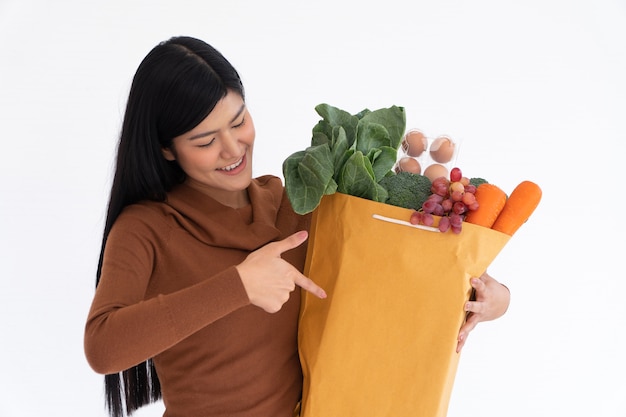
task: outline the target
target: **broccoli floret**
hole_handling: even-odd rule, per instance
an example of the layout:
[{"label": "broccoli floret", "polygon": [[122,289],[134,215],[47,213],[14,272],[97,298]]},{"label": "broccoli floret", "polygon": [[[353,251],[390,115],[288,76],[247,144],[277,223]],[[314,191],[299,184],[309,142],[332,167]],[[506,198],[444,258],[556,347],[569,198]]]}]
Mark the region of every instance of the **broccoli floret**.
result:
[{"label": "broccoli floret", "polygon": [[387,190],[388,196],[385,202],[387,204],[410,209],[419,209],[427,198],[432,194],[431,189],[432,182],[425,176],[402,171],[396,174],[383,177],[378,183]]},{"label": "broccoli floret", "polygon": [[470,178],[469,182],[476,187],[480,186],[478,185],[485,183],[489,183],[485,179],[476,177],[477,178]]}]

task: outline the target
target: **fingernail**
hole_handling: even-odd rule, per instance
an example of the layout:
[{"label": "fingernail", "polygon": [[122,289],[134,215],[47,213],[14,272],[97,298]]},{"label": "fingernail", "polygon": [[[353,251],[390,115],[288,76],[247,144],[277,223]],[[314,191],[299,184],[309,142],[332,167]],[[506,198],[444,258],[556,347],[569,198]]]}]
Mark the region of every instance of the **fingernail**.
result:
[{"label": "fingernail", "polygon": [[471,306],[470,303],[466,303],[465,306],[465,311],[470,311]]}]

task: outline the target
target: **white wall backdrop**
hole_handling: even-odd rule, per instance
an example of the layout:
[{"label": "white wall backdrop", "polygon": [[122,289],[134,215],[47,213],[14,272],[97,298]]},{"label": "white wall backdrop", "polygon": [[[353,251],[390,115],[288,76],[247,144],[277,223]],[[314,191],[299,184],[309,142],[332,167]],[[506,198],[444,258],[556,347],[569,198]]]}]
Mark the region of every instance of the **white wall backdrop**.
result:
[{"label": "white wall backdrop", "polygon": [[[83,326],[94,289],[95,271],[116,142],[130,81],[139,61],[158,42],[180,33],[200,37],[220,49],[242,73],[257,131],[255,173],[280,175],[283,158],[309,144],[311,128],[318,119],[313,107],[323,101],[350,111],[400,105],[407,109],[408,124],[434,136],[444,132],[463,142],[457,163],[467,175],[484,177],[508,191],[525,178],[539,183],[544,191],[543,201],[529,222],[521,228],[490,268],[491,274],[508,285],[513,295],[510,311],[500,320],[478,326],[462,355],[448,417],[555,416],[623,416],[626,405],[626,344],[624,180],[623,155],[626,136],[626,4],[625,0],[434,1],[326,1],[162,1],[0,0],[0,136],[2,145],[0,219],[0,416],[104,416],[102,378],[89,369],[82,351]],[[161,403],[137,412],[137,416],[160,416]]]}]

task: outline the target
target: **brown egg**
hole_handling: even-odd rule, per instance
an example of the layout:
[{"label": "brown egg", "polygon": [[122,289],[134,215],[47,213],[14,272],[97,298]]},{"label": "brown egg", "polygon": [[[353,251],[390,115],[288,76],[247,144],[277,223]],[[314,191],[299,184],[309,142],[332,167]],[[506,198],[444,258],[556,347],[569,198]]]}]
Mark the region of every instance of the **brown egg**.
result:
[{"label": "brown egg", "polygon": [[402,150],[409,156],[418,157],[426,150],[427,146],[427,139],[424,134],[420,131],[416,129],[410,129],[405,135],[402,142]]},{"label": "brown egg", "polygon": [[421,174],[421,166],[419,162],[415,159],[407,156],[408,157],[403,157],[399,160],[396,168],[396,172],[400,172],[403,171],[412,173],[417,174]]},{"label": "brown egg", "polygon": [[434,140],[430,146],[430,154],[433,160],[439,163],[447,163],[451,161],[454,154],[455,148],[455,144],[449,137],[445,136],[439,136]]},{"label": "brown egg", "polygon": [[435,179],[439,177],[444,177],[448,178],[448,171],[446,167],[440,164],[436,163],[430,165],[425,169],[424,174],[427,178],[431,180],[431,182]]}]

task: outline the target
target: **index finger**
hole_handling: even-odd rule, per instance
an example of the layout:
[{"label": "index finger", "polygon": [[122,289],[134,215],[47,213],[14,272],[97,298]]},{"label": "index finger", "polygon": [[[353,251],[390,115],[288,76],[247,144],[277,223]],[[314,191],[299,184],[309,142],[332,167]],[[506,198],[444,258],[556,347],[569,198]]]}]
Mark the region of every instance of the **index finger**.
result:
[{"label": "index finger", "polygon": [[301,274],[297,276],[294,282],[299,286],[304,289],[321,299],[325,299],[327,296],[326,292],[314,282],[309,278]]},{"label": "index finger", "polygon": [[297,247],[303,243],[308,237],[308,232],[304,230],[295,233],[289,236],[282,240],[270,243],[266,245],[266,250],[271,251],[271,254],[276,257],[280,257],[282,253],[288,251]]}]

